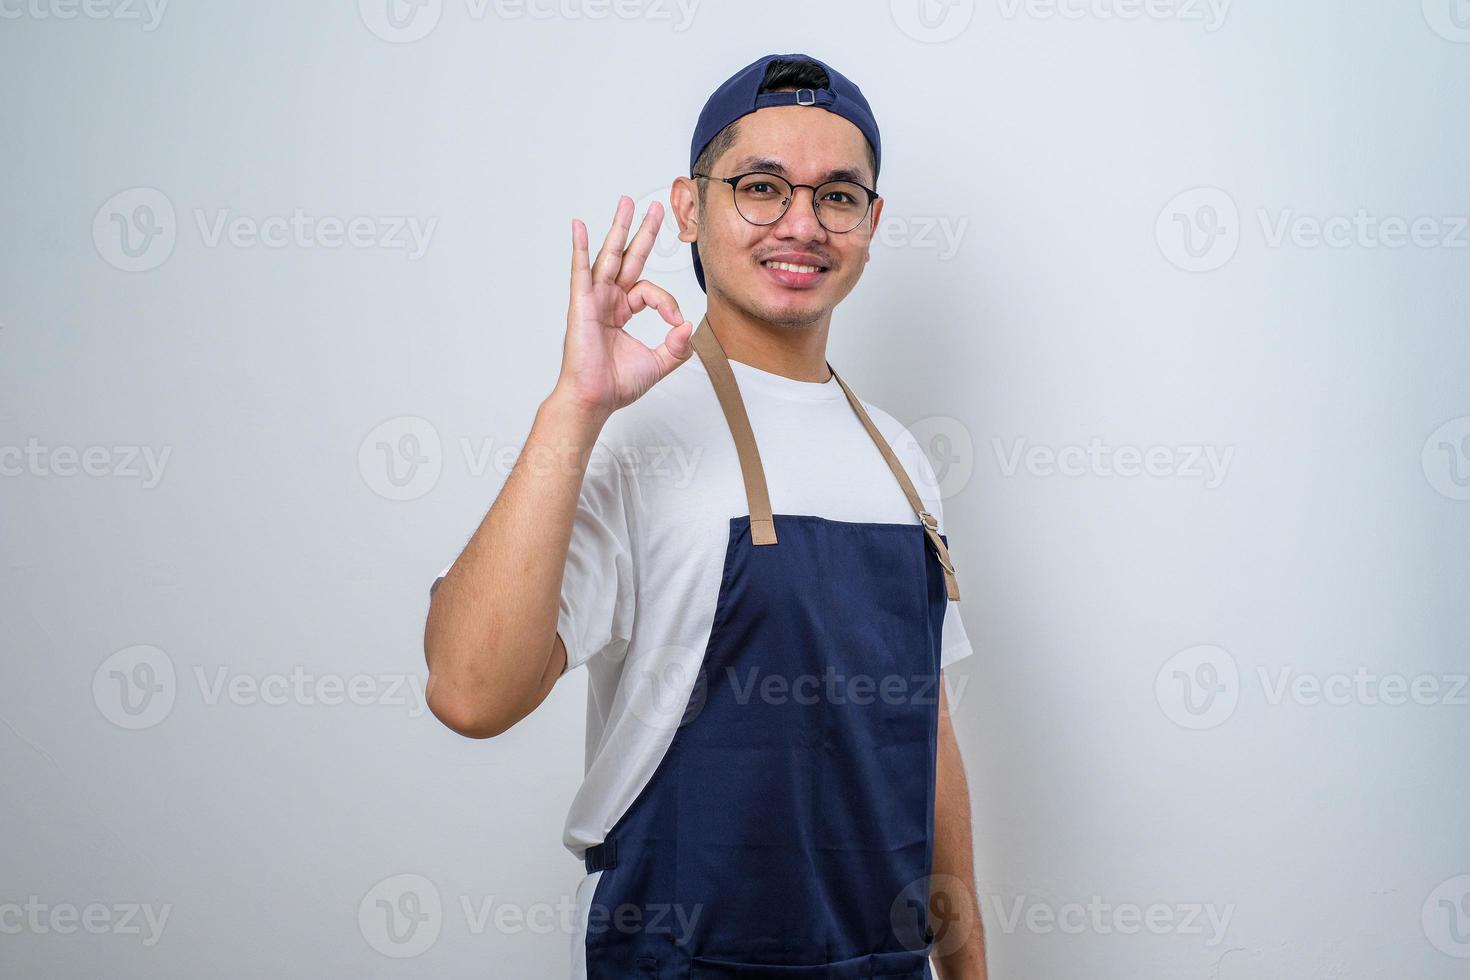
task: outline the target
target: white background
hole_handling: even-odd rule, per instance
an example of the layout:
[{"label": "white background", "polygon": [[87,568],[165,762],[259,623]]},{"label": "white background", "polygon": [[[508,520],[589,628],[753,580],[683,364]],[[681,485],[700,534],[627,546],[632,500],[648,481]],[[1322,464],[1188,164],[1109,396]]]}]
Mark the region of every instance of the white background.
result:
[{"label": "white background", "polygon": [[[1470,10],[1462,0],[1358,4],[1099,0],[885,3],[511,4],[365,2],[68,6],[67,0],[0,0],[0,585],[5,651],[0,689],[0,973],[20,977],[556,977],[564,974],[577,863],[560,847],[561,823],[581,768],[585,675],[572,675],[537,713],[499,740],[468,741],[441,727],[401,685],[422,685],[426,589],[488,507],[560,363],[572,216],[601,240],[620,192],[646,204],[686,168],[691,127],[709,91],[738,67],[772,51],[808,51],[862,85],[883,130],[884,242],[834,323],[829,356],[859,392],[923,434],[946,484],[946,531],[963,559],[963,615],[978,654],[955,668],[956,714],[975,803],[976,860],[996,980],[1448,978],[1462,976],[1470,950],[1466,692],[1470,522],[1470,191]],[[651,268],[695,320],[704,307],[683,247],[668,246]],[[359,244],[275,235],[299,208],[304,220],[368,221]],[[65,911],[95,903],[109,926],[66,932]],[[1153,474],[1114,466],[1117,448],[1156,449]],[[428,231],[417,249],[392,246],[396,219]],[[360,703],[322,704],[332,685],[360,684]],[[168,915],[157,941],[133,905]],[[648,316],[631,328],[647,341],[663,333]]]}]

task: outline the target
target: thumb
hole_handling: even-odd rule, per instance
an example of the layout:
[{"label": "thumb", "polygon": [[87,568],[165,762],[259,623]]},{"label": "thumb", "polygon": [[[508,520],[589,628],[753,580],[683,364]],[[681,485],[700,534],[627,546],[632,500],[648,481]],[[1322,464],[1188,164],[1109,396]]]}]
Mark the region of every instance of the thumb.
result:
[{"label": "thumb", "polygon": [[695,328],[694,324],[686,320],[681,324],[670,329],[664,340],[652,353],[659,366],[659,379],[661,379],[689,358],[693,350],[691,338]]}]

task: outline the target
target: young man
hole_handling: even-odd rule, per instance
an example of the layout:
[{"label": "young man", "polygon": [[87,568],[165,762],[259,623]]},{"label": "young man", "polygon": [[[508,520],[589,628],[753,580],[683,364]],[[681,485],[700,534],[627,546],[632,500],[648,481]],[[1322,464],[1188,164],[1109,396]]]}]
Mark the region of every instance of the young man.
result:
[{"label": "young man", "polygon": [[[595,980],[638,978],[929,978],[932,955],[944,980],[985,980],[983,934],[974,897],[967,788],[943,689],[942,668],[971,652],[954,600],[960,598],[934,476],[922,449],[894,418],[856,397],[824,359],[833,311],[861,277],[884,201],[875,192],[881,154],[877,124],[861,91],[831,67],[801,54],[764,56],[726,81],[705,104],[692,139],[690,176],[675,179],[670,201],[709,307],[696,328],[668,292],[640,277],[663,215],[655,203],[629,245],[633,206],[625,196],[594,262],[584,225],[574,219],[570,304],[561,375],[540,408],[521,457],[482,524],[434,590],[425,634],[430,709],[449,727],[472,738],[498,735],[534,710],[565,671],[586,664],[589,687],[586,777],[565,824],[564,844],[583,861],[572,975]],[[622,330],[644,308],[655,308],[672,328],[653,351]]]}]

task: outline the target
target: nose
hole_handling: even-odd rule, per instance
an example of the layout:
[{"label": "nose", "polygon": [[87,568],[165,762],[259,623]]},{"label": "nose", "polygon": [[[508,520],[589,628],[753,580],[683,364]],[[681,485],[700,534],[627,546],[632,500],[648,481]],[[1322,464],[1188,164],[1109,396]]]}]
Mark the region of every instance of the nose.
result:
[{"label": "nose", "polygon": [[817,219],[814,207],[815,201],[815,188],[798,187],[793,189],[791,199],[785,212],[772,228],[778,236],[806,241],[813,240],[824,241],[828,233]]}]

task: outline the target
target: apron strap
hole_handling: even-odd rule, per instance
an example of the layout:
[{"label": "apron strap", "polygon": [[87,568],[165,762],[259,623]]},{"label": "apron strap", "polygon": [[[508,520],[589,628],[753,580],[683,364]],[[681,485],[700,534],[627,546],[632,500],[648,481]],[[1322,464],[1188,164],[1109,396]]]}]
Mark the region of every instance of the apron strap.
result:
[{"label": "apron strap", "polygon": [[[776,535],[765,477],[758,450],[738,386],[722,346],[715,335],[706,315],[692,335],[691,343],[706,368],[735,442],[747,496],[753,544],[776,544]],[[940,535],[937,519],[928,512],[899,460],[870,418],[858,398],[833,368],[827,363],[852,408],[883,456],[924,529],[944,572],[947,596],[956,602],[960,598],[955,571],[945,543]]]},{"label": "apron strap", "polygon": [[897,481],[934,547],[945,576],[946,591],[949,599],[956,601],[960,598],[955,572],[946,545],[939,532],[938,520],[924,508],[923,501],[916,491],[898,458],[872,421],[857,397],[829,363],[828,367],[846,395],[849,402],[887,462]]},{"label": "apron strap", "polygon": [[691,337],[692,346],[699,355],[708,373],[735,442],[748,502],[752,540],[755,545],[776,544],[777,540],[765,476],[754,437],[737,383],[722,347],[709,326],[706,315]]}]

